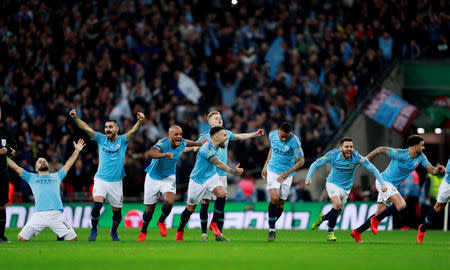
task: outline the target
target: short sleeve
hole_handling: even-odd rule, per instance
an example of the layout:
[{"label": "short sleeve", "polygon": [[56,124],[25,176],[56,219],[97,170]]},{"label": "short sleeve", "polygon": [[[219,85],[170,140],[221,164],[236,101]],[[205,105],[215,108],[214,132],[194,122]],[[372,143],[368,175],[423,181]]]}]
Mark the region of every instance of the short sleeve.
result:
[{"label": "short sleeve", "polygon": [[121,143],[128,144],[130,142],[127,137],[126,134],[123,134],[119,136]]},{"label": "short sleeve", "polygon": [[398,149],[388,148],[388,156],[391,158],[396,160],[401,159],[402,155],[400,149]]},{"label": "short sleeve", "polygon": [[163,152],[164,144],[163,140],[159,140],[153,147],[154,148],[161,152]]},{"label": "short sleeve", "polygon": [[106,136],[105,135],[98,132],[95,132],[95,134],[93,138],[91,139],[97,142],[99,144],[101,144],[106,138]]},{"label": "short sleeve", "polygon": [[64,170],[65,169],[60,169],[56,174],[58,178],[59,181],[61,181],[65,178],[66,174]]},{"label": "short sleeve", "polygon": [[20,177],[28,183],[30,182],[33,175],[34,174],[30,173],[24,169],[22,169],[22,177]]},{"label": "short sleeve", "polygon": [[424,168],[428,166],[429,164],[430,166],[430,163],[427,158],[423,153],[422,156],[421,163]]},{"label": "short sleeve", "polygon": [[228,136],[230,141],[234,140],[235,136],[235,134],[229,130],[226,130],[227,136]]},{"label": "short sleeve", "polygon": [[201,150],[203,151],[200,151],[199,155],[204,158],[208,160],[209,161],[210,161],[212,157],[216,156],[216,151],[214,151],[211,147],[207,147],[203,149]]},{"label": "short sleeve", "polygon": [[300,141],[299,140],[297,137],[295,137],[294,146],[293,146],[295,158],[299,158],[303,156],[304,156],[303,150],[302,150]]},{"label": "short sleeve", "polygon": [[186,143],[185,139],[182,139],[181,141],[180,148],[180,152],[183,152],[186,147]]},{"label": "short sleeve", "polygon": [[272,142],[274,138],[276,131],[274,130],[270,132],[269,135],[269,141]]}]

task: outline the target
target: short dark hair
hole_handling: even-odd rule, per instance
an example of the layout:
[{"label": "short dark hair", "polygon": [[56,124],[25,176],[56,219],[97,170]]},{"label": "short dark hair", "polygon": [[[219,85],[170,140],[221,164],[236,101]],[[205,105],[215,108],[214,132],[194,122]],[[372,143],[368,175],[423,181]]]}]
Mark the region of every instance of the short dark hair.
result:
[{"label": "short dark hair", "polygon": [[223,127],[212,127],[210,131],[210,133],[209,131],[211,137],[215,135],[217,133],[223,130],[225,130],[225,128]]},{"label": "short dark hair", "polygon": [[423,141],[424,140],[422,136],[415,134],[416,135],[412,135],[408,137],[407,142],[408,147],[414,146],[421,143],[421,141]]},{"label": "short dark hair", "polygon": [[340,145],[341,145],[345,142],[353,142],[353,139],[349,137],[343,137],[340,141]]},{"label": "short dark hair", "polygon": [[283,122],[280,127],[280,130],[286,133],[290,133],[292,131],[292,127],[290,123],[287,122]]},{"label": "short dark hair", "polygon": [[119,126],[117,121],[113,119],[108,119],[104,122],[106,123],[108,122],[112,122],[116,124],[115,125]]}]

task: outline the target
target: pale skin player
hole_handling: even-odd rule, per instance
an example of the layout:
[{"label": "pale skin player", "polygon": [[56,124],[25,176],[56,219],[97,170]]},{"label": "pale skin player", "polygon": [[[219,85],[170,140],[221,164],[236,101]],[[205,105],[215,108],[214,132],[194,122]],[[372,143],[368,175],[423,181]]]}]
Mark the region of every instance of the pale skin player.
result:
[{"label": "pale skin player", "polygon": [[[113,211],[113,224],[110,233],[113,241],[120,241],[117,233],[117,229],[122,219],[121,209],[123,201],[122,179],[124,175],[124,161],[126,153],[127,144],[133,139],[139,130],[145,118],[143,113],[137,111],[137,123],[124,135],[118,135],[119,127],[116,121],[112,120],[105,121],[104,135],[100,133],[98,134],[76,115],[76,110],[71,110],[70,115],[81,130],[82,130],[92,139],[96,141],[99,149],[99,164],[96,175],[94,178],[94,191],[93,189],[94,204],[91,215],[91,233],[89,237],[89,241],[95,241],[97,236],[97,227],[100,216],[100,211],[107,196]],[[112,148],[115,143],[117,148]],[[114,154],[116,151],[118,154]]]},{"label": "pale skin player", "polygon": [[[354,149],[353,142],[344,142],[342,146],[339,146],[340,151],[341,149],[341,154],[342,158],[347,159],[349,159],[352,155]],[[333,208],[338,209],[340,209],[339,214],[342,210],[342,205],[341,201],[340,196],[334,196],[330,198]],[[311,179],[306,179],[305,183],[306,185],[310,185],[311,183]],[[382,186],[382,190],[384,193],[387,189],[387,187],[386,186]]]},{"label": "pale skin player", "polygon": [[[397,193],[389,197],[389,199],[396,207],[400,211],[406,208],[406,203],[401,194]],[[425,148],[423,140],[418,144],[407,148],[412,160],[421,154]],[[388,151],[389,151],[388,147],[378,147],[366,156],[367,159],[370,160],[374,157],[380,154],[385,154],[383,155],[388,156]],[[424,168],[430,173],[433,174],[437,174],[441,172],[445,172],[445,167],[442,165],[435,167],[430,164]],[[387,206],[383,203],[377,203],[377,210],[375,215],[378,215],[385,210],[386,210]]]},{"label": "pale skin player", "polygon": [[[77,116],[76,110],[71,110],[70,115],[74,120],[80,129],[84,131],[91,139],[95,137],[95,131],[86,123]],[[119,129],[118,125],[113,122],[106,122],[104,131],[106,136],[110,142],[114,142],[118,135]],[[137,118],[138,120],[131,130],[126,133],[126,136],[129,141],[133,140],[133,139],[139,130],[146,116],[141,112],[137,112]],[[105,198],[101,196],[94,196],[94,202],[99,202],[104,203]],[[120,208],[112,207],[113,211],[117,211],[121,210]]]},{"label": "pale skin player", "polygon": [[[233,137],[228,139],[231,141],[235,141],[246,140],[264,135],[264,130],[259,128],[256,132],[245,133],[233,134]],[[223,120],[219,111],[213,111],[208,114],[208,122],[211,127],[223,127]],[[201,214],[201,220],[203,216],[207,221],[207,214],[211,196],[208,193],[202,201],[201,205],[202,204],[200,212]],[[229,241],[225,236],[221,235],[216,237],[216,241]],[[204,232],[202,232],[202,241],[207,241],[207,234]],[[218,174],[221,175],[221,178],[224,182],[226,188],[226,175]],[[222,232],[223,227],[223,221],[218,223],[219,228]],[[206,227],[206,220],[204,225],[202,222],[202,231],[204,231]],[[228,150],[226,146],[223,151]],[[221,160],[226,162],[223,159]],[[224,154],[227,155],[227,153]]]},{"label": "pale skin player", "polygon": [[[196,169],[200,163],[212,163],[217,168],[234,175],[242,175],[243,170],[238,163],[234,169],[225,164],[214,154],[210,151],[211,156],[207,160],[203,157],[198,156],[193,172],[191,174],[191,179],[189,184],[187,205],[181,216],[181,220],[178,229],[176,237],[176,241],[183,241],[184,228],[196,206],[201,201],[206,190],[211,190],[214,195],[217,196],[213,218],[210,227],[216,237],[222,234],[217,225],[217,221],[224,218],[224,209],[226,194],[226,190],[217,173],[214,167],[209,166],[204,168],[210,168],[203,172],[212,175],[204,182],[196,183],[193,176],[202,169]],[[229,139],[225,130],[221,127],[213,127],[210,132],[211,136],[211,140],[209,143],[216,149],[225,148],[227,140]],[[208,145],[203,145],[202,148],[209,147]],[[200,149],[199,155],[204,151]]]},{"label": "pale skin player", "polygon": [[378,234],[378,226],[381,220],[388,216],[398,213],[406,208],[406,202],[397,190],[398,185],[420,164],[431,174],[437,174],[445,171],[445,167],[441,165],[434,167],[428,161],[423,151],[425,148],[423,138],[419,135],[410,135],[407,140],[408,149],[394,149],[386,147],[379,147],[375,149],[367,155],[367,159],[372,159],[375,155],[383,154],[391,158],[389,165],[382,174],[384,180],[388,187],[387,191],[382,193],[378,192],[377,206],[377,210],[375,214],[367,219],[363,224],[351,232],[351,235],[358,244],[362,242],[361,236],[363,232],[369,228],[374,234]]},{"label": "pale skin player", "polygon": [[[77,143],[73,142],[75,150],[71,156],[64,165],[62,169],[67,174],[70,169],[78,158],[79,154],[86,144],[83,139],[79,139]],[[35,168],[37,174],[42,175],[48,175],[50,174],[48,162],[45,158],[40,158],[36,161]],[[19,167],[13,160],[8,160],[8,166],[20,176],[18,177],[22,177],[23,173],[23,168]],[[29,241],[19,235],[19,233],[18,238],[19,241]],[[76,241],[79,239],[76,237],[68,241]]]}]

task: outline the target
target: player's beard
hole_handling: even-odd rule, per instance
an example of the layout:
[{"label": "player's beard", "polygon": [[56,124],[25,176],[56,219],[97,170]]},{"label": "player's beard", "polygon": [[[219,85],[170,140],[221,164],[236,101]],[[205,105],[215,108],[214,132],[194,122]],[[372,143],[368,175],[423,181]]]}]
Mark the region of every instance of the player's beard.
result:
[{"label": "player's beard", "polygon": [[39,170],[39,171],[44,172],[49,171],[49,169],[48,165],[44,165],[40,167]]},{"label": "player's beard", "polygon": [[219,145],[220,148],[225,148],[226,147],[226,143],[224,142],[220,144]]},{"label": "player's beard", "polygon": [[343,151],[342,149],[341,153],[344,158],[347,159],[351,157],[352,152],[347,153],[347,151]]}]

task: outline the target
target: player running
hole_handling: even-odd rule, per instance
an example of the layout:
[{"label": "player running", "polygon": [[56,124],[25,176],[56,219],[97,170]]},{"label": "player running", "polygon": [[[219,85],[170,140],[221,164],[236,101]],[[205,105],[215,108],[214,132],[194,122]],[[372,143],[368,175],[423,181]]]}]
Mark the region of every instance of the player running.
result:
[{"label": "player running", "polygon": [[321,212],[311,228],[315,231],[323,221],[328,220],[328,240],[333,242],[337,240],[334,234],[334,229],[338,217],[347,201],[354,179],[354,174],[358,165],[361,164],[368,170],[378,179],[379,179],[382,186],[381,190],[385,192],[387,189],[377,168],[369,161],[358,153],[354,148],[353,138],[345,137],[340,140],[339,149],[333,149],[317,160],[312,164],[307,174],[305,184],[310,186],[312,175],[316,169],[328,163],[331,165],[331,171],[327,178],[326,189],[328,195],[332,203],[332,209],[325,215]]},{"label": "player running", "polygon": [[276,222],[282,214],[285,201],[288,197],[294,174],[298,170],[304,165],[305,160],[301,144],[297,136],[291,132],[292,128],[290,124],[286,122],[281,124],[279,129],[271,131],[269,135],[269,140],[271,144],[271,148],[270,150],[262,172],[262,178],[267,180],[267,185],[266,187],[270,194],[270,202],[268,207],[269,225],[268,241],[274,241],[276,236],[275,227]]},{"label": "player running", "polygon": [[431,224],[435,214],[440,212],[444,209],[446,204],[450,201],[450,159],[449,159],[446,166],[445,173],[444,181],[440,185],[436,202],[433,208],[429,210],[425,219],[424,223],[419,226],[418,232],[416,238],[416,242],[422,245],[427,227],[427,226]]},{"label": "player running", "polygon": [[[221,162],[227,165],[227,157],[228,147],[229,141],[238,140],[245,140],[257,137],[264,135],[264,130],[259,128],[256,132],[235,134],[228,130],[225,130],[229,139],[225,142],[225,147],[218,149],[218,156]],[[200,219],[202,232],[202,236],[201,241],[205,242],[208,241],[207,229],[208,215],[208,209],[210,200],[216,200],[215,196],[211,192],[207,191],[202,201],[200,212]],[[212,111],[207,115],[208,122],[211,127],[223,127],[223,121],[220,112],[216,111]],[[227,172],[219,169],[218,168],[217,172],[226,190],[227,190]],[[209,132],[210,131],[206,131],[202,133],[197,141],[203,140],[205,138],[211,139]],[[229,241],[223,234],[215,237],[216,241]],[[224,220],[220,218],[217,223],[220,231],[222,232],[223,228]]]},{"label": "player running", "polygon": [[94,177],[94,185],[93,189],[94,205],[91,214],[91,222],[92,226],[91,233],[89,237],[89,241],[95,241],[97,236],[97,227],[100,215],[100,211],[105,201],[110,202],[113,212],[113,221],[112,228],[110,232],[113,241],[120,241],[117,233],[117,229],[122,219],[121,209],[123,204],[123,190],[122,179],[125,175],[124,164],[125,157],[128,144],[135,136],[145,118],[144,114],[140,112],[137,113],[138,120],[131,130],[124,134],[118,136],[119,128],[117,121],[108,119],[105,123],[105,135],[95,131],[91,128],[82,120],[78,117],[75,110],[71,110],[70,114],[80,129],[87,133],[89,137],[98,144],[99,162],[98,169]]},{"label": "player running", "polygon": [[162,212],[157,223],[161,236],[167,237],[167,230],[164,222],[166,218],[170,213],[172,208],[176,192],[176,165],[183,152],[201,146],[209,139],[205,139],[200,143],[188,140],[182,138],[182,129],[178,126],[174,125],[169,128],[168,137],[159,140],[147,153],[147,157],[152,158],[152,163],[145,169],[146,175],[144,189],[144,202],[146,209],[143,215],[143,224],[140,232],[137,241],[145,241],[146,239],[148,226],[152,218],[157,200],[161,192],[164,198],[164,202],[161,210]]},{"label": "player running", "polygon": [[362,242],[361,234],[370,227],[371,231],[377,235],[379,222],[386,217],[398,212],[406,208],[406,202],[400,194],[397,188],[411,173],[420,163],[430,174],[437,174],[445,171],[445,167],[440,164],[437,168],[431,165],[423,152],[425,148],[423,138],[418,135],[411,135],[407,140],[408,149],[396,149],[385,147],[378,147],[365,157],[370,160],[375,156],[379,154],[384,154],[391,158],[389,165],[381,175],[386,184],[387,192],[383,192],[378,178],[376,182],[376,187],[378,191],[377,206],[377,210],[375,214],[370,217],[359,227],[351,232],[351,236],[358,242]]},{"label": "player running", "polygon": [[176,241],[183,241],[184,228],[194,210],[204,197],[207,191],[212,192],[217,198],[214,207],[214,212],[210,227],[215,236],[220,236],[221,232],[218,227],[218,221],[224,218],[224,208],[226,196],[226,192],[225,187],[216,170],[220,169],[228,173],[235,175],[242,175],[243,169],[239,167],[239,163],[235,168],[231,168],[222,162],[218,157],[219,149],[226,147],[226,143],[229,139],[225,130],[223,127],[213,127],[210,131],[211,140],[202,145],[199,150],[194,168],[190,176],[190,180],[188,190],[187,206],[182,213],[180,222],[176,236]]},{"label": "player running", "polygon": [[47,160],[43,158],[39,158],[36,162],[35,167],[36,173],[30,173],[20,167],[12,160],[8,160],[8,166],[13,170],[24,180],[30,185],[35,200],[34,213],[18,235],[18,241],[28,241],[33,237],[39,235],[45,228],[49,228],[61,239],[69,241],[77,241],[77,235],[63,214],[63,206],[60,194],[60,185],[69,170],[75,162],[80,152],[85,145],[84,140],[80,139],[77,143],[73,142],[75,150],[62,169],[55,173],[50,173]]}]

